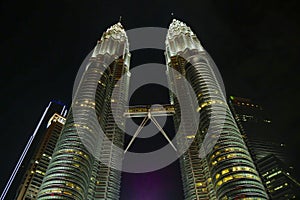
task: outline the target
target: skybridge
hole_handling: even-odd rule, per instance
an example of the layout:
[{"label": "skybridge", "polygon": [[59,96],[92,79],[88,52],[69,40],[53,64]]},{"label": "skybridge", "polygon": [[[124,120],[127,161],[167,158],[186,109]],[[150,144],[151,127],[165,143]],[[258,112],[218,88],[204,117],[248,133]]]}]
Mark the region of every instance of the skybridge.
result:
[{"label": "skybridge", "polygon": [[163,135],[170,144],[175,151],[177,151],[176,147],[174,145],[156,119],[156,117],[167,116],[172,116],[175,114],[175,110],[173,105],[167,104],[163,104],[165,105],[144,105],[130,106],[125,109],[124,116],[127,118],[135,118],[140,117],[144,118],[133,136],[126,148],[124,152],[125,153],[127,152],[130,147],[145,125],[149,120],[154,123],[154,124]]}]

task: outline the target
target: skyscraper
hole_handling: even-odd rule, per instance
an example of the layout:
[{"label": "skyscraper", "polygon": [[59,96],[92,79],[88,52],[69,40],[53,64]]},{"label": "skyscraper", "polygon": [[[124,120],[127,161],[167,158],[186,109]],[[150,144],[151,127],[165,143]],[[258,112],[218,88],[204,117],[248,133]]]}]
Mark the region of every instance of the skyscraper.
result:
[{"label": "skyscraper", "polygon": [[[186,24],[174,19],[169,28],[166,41],[166,49],[167,75],[170,87],[178,96],[170,92],[170,99],[174,113],[174,123],[177,130],[181,127],[175,150],[184,153],[180,158],[181,171],[185,196],[186,200],[203,199],[268,199],[267,195],[258,173],[245,143],[227,103],[224,92],[213,68],[214,64],[200,43],[196,36]],[[117,23],[108,29],[102,36],[93,51],[72,101],[72,107],[67,118],[39,192],[38,199],[107,199],[119,199],[121,172],[114,168],[120,168],[123,151],[116,151],[113,145],[123,149],[124,134],[120,128],[124,128],[126,120],[123,116],[125,109],[130,74],[129,69],[130,54],[128,48],[127,36],[121,24]],[[104,140],[97,128],[99,124],[108,140]],[[196,135],[186,134],[195,129],[198,130]],[[188,150],[184,152],[186,144],[192,142]],[[185,104],[181,105],[178,99],[184,99]],[[184,78],[175,74],[176,69]],[[199,119],[192,113],[200,113]],[[188,119],[182,120],[182,116],[189,116]],[[197,108],[190,107],[196,102]],[[192,99],[194,93],[197,99]]]},{"label": "skyscraper", "polygon": [[271,125],[271,120],[269,119],[264,111],[262,106],[254,102],[250,99],[232,96],[229,99],[229,104],[241,131],[255,163],[271,199],[294,199],[298,197],[300,188],[300,184],[292,175],[291,161],[289,158],[286,146],[283,142],[276,141],[276,139],[268,137],[267,133],[273,131]]},{"label": "skyscraper", "polygon": [[[194,140],[190,148],[180,159],[182,178],[184,187],[185,199],[233,199],[250,198],[267,199],[267,195],[249,152],[244,142],[241,134],[229,108],[219,82],[213,68],[214,63],[203,48],[196,36],[186,24],[174,19],[169,28],[166,43],[166,49],[167,73],[170,86],[179,94],[188,101],[192,102],[190,92],[195,92],[199,106],[197,110],[200,114],[200,120],[198,134],[193,138],[181,132],[182,137],[178,142],[179,148],[187,140]],[[180,122],[180,106],[177,99],[171,95],[171,101],[174,102],[175,111],[174,122],[177,130]],[[189,91],[183,81],[169,70],[169,68],[179,71],[190,83],[194,91]],[[190,129],[195,125],[191,116],[190,123],[184,124],[186,130]],[[199,150],[206,155],[205,157],[199,159]]]},{"label": "skyscraper", "polygon": [[52,99],[46,107],[42,114],[34,131],[30,137],[13,171],[1,196],[0,200],[7,199],[12,199],[16,198],[19,192],[20,185],[24,185],[24,179],[26,176],[26,174],[36,159],[35,155],[36,157],[41,142],[44,141],[47,134],[47,125],[51,117],[56,113],[60,113],[61,116],[65,116],[67,112],[66,105],[59,101],[53,100]]},{"label": "skyscraper", "polygon": [[[98,160],[95,156],[100,154],[101,160],[114,165],[119,165],[120,157],[120,152],[113,151],[112,143],[118,147],[123,148],[124,135],[121,129],[117,126],[115,121],[118,120],[119,124],[125,125],[123,116],[124,110],[124,105],[127,100],[127,93],[129,81],[129,69],[130,54],[128,50],[128,43],[126,34],[121,24],[117,23],[105,31],[98,42],[88,63],[72,102],[72,107],[68,116],[50,163],[38,195],[38,199],[60,198],[65,199],[118,199],[119,195],[121,172],[105,165]],[[97,128],[99,124],[108,140],[102,141]],[[113,111],[118,114],[114,119],[111,111]],[[123,74],[126,78],[118,82]],[[112,96],[113,89],[117,95]],[[90,117],[96,114],[95,118]]]}]

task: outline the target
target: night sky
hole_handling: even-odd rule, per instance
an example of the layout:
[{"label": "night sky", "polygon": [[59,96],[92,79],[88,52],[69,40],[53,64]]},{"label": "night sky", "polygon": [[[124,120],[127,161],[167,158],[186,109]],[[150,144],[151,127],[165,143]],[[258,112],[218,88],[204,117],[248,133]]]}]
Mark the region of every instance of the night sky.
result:
[{"label": "night sky", "polygon": [[[0,46],[1,50],[0,69],[0,80],[1,102],[0,106],[1,140],[1,176],[0,186],[1,192],[17,161],[28,139],[32,133],[45,107],[52,98],[67,103],[71,101],[72,89],[76,74],[82,61],[95,45],[97,41],[108,27],[117,22],[122,14],[122,23],[127,30],[133,28],[154,26],[167,28],[173,17],[186,22],[197,35],[205,49],[210,53],[222,75],[227,94],[251,98],[262,105],[272,120],[273,129],[265,135],[286,143],[295,158],[300,154],[300,150],[298,146],[300,138],[299,117],[300,88],[299,82],[299,66],[300,27],[299,4],[297,0],[275,1],[261,1],[257,0],[235,1],[200,0],[196,1],[165,1],[159,0],[143,2],[139,1],[82,1],[60,0],[62,1],[21,1],[0,1],[0,8]],[[173,199],[182,199],[182,192],[177,162],[175,164],[159,171],[147,174],[125,174],[123,180],[122,200],[140,200],[142,195],[149,193],[149,199],[164,200]],[[163,51],[154,50],[132,52],[132,66],[149,62],[164,62]],[[131,99],[131,103],[147,101],[154,103],[165,102],[167,97],[162,88],[155,90],[156,95],[145,95],[149,90],[143,89],[139,91],[145,94],[144,99],[139,98]],[[300,169],[300,163],[295,162],[296,168]]]}]

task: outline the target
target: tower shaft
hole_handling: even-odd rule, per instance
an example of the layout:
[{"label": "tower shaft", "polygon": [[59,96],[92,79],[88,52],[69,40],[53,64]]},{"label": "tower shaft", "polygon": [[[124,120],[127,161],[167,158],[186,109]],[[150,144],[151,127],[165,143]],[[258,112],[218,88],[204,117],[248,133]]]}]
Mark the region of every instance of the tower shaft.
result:
[{"label": "tower shaft", "polygon": [[[113,168],[120,168],[121,162],[121,152],[113,150],[114,145],[120,148],[123,146],[124,135],[121,129],[116,125],[116,121],[125,127],[125,122],[123,118],[124,106],[127,99],[127,95],[129,80],[129,74],[128,70],[129,66],[130,54],[128,50],[128,43],[126,34],[121,24],[117,23],[106,31],[98,42],[86,67],[72,102],[72,108],[68,116],[60,138],[57,144],[50,164],[37,198],[41,200],[50,198],[75,199],[81,200],[92,199],[119,199],[121,172]],[[113,89],[115,92],[115,100],[112,99]],[[125,74],[125,78],[119,81],[121,76]],[[114,110],[117,115],[113,116],[112,111]]]},{"label": "tower shaft", "polygon": [[[191,99],[190,102],[197,101],[198,105],[196,112],[200,113],[199,129],[191,146],[187,152],[180,159],[182,176],[183,180],[185,197],[187,199],[229,199],[252,198],[267,199],[267,196],[251,157],[240,132],[227,104],[225,96],[213,68],[214,64],[212,60],[201,45],[195,34],[183,23],[174,19],[169,29],[166,41],[166,54],[167,66],[180,72],[188,81],[191,85],[194,91],[190,91],[186,89],[181,89],[184,85],[170,73],[168,73],[170,86],[187,98],[191,97],[191,92],[195,93],[197,99]],[[175,124],[180,123],[180,115],[178,108],[176,112],[176,99],[172,98],[175,104]],[[191,124],[184,125],[188,130]],[[179,141],[184,143],[184,140]]]}]

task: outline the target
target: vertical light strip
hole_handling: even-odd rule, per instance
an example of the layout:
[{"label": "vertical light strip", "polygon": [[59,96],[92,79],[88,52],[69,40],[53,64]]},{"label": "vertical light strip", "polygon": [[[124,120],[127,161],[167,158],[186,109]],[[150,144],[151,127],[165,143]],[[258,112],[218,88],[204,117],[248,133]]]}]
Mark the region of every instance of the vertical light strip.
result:
[{"label": "vertical light strip", "polygon": [[65,109],[66,106],[64,105],[62,110],[60,114],[61,115],[63,115],[63,113]]},{"label": "vertical light strip", "polygon": [[69,110],[65,109],[63,116],[64,117],[66,117],[67,111]]},{"label": "vertical light strip", "polygon": [[5,187],[4,190],[1,195],[0,200],[4,200],[5,197],[16,175],[27,153],[30,146],[31,146],[32,142],[34,139],[38,130],[39,130],[41,124],[48,110],[52,103],[51,101],[46,108],[36,128],[34,132],[31,136],[29,140],[26,145],[26,146],[21,155],[13,172],[8,181],[8,182]]}]

